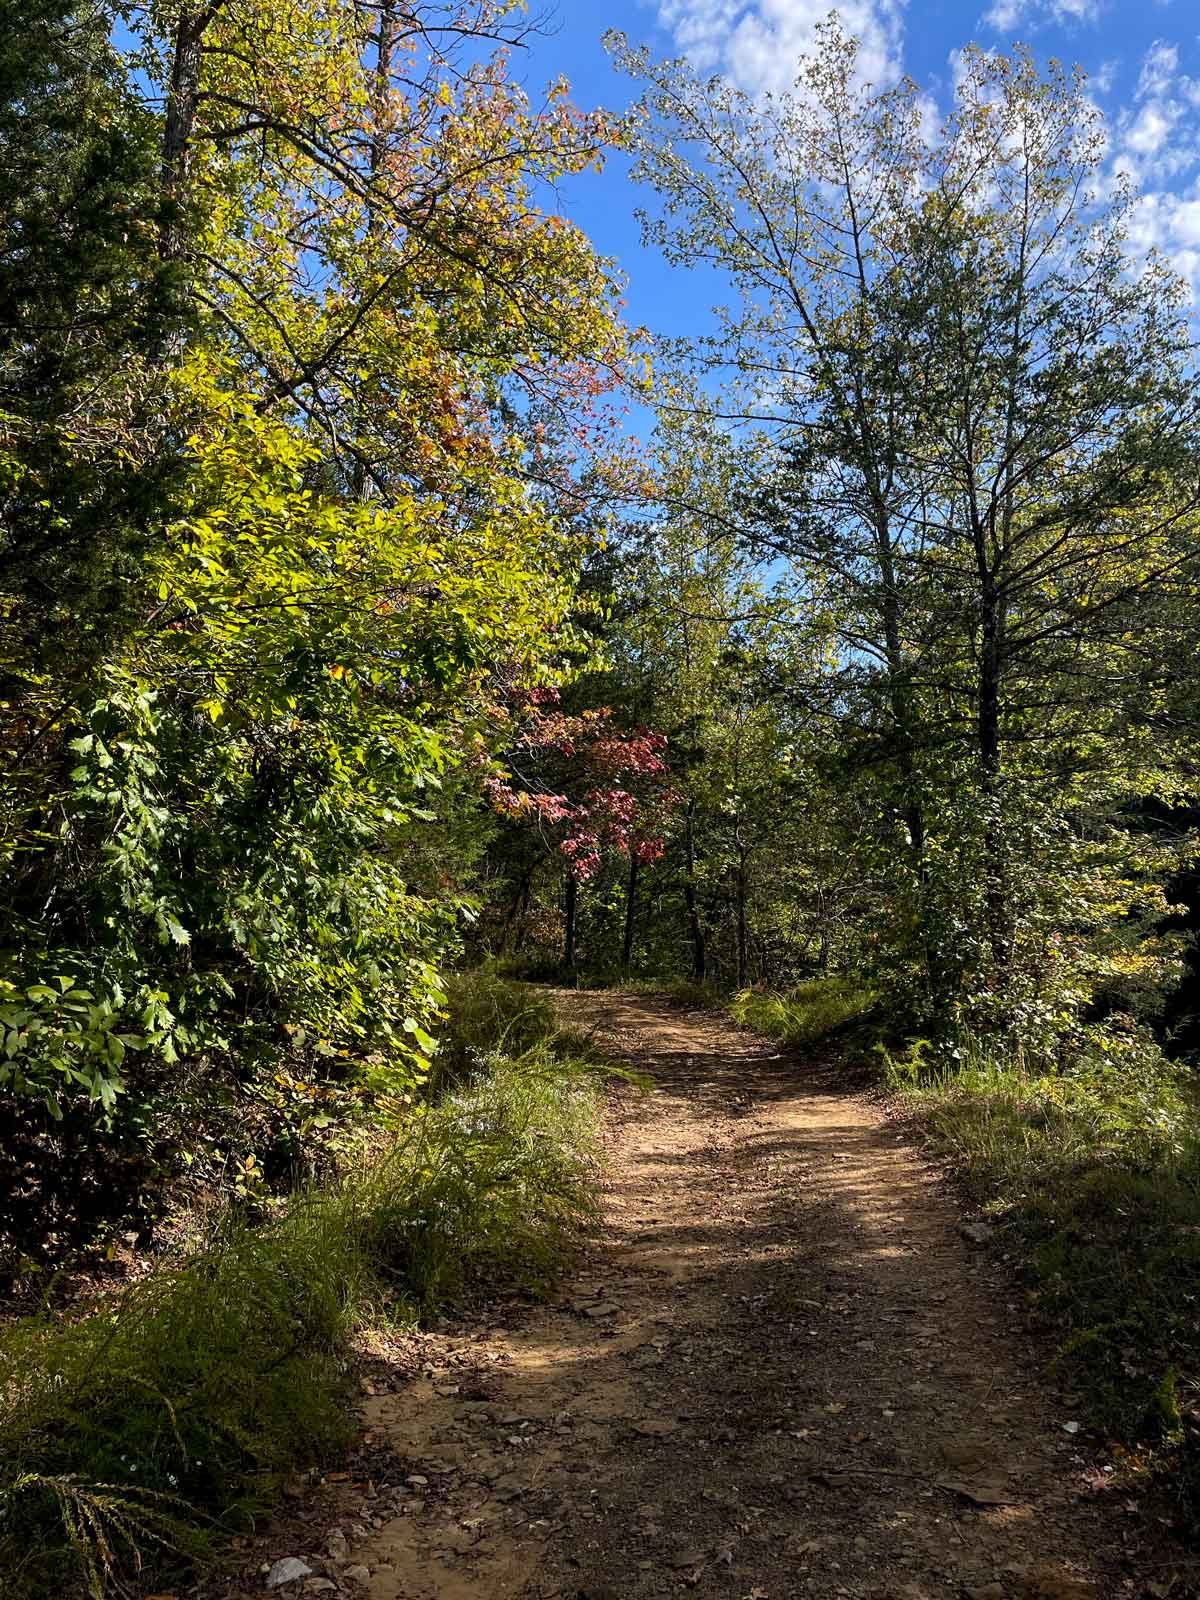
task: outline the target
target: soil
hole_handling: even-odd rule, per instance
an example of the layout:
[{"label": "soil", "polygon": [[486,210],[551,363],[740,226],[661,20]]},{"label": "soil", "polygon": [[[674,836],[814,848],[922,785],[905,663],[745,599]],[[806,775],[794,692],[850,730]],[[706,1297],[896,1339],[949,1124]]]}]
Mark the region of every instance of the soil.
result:
[{"label": "soil", "polygon": [[374,1600],[637,1600],[693,1594],[706,1600],[941,1600],[1059,1600],[1182,1593],[1143,1557],[1142,1512],[1111,1489],[1066,1396],[1053,1389],[1009,1269],[980,1243],[954,1194],[876,1105],[830,1073],[717,1017],[638,995],[561,993],[557,999],[570,1024],[594,1031],[607,1050],[653,1076],[654,1090],[615,1089],[607,1128],[603,1226],[573,1279],[551,1303],[510,1302],[471,1322],[380,1344],[365,1380],[366,1436],[352,1477],[307,1493],[303,1512],[248,1547],[239,1594],[263,1594],[259,1562],[300,1554],[313,1576],[275,1591],[285,1598],[312,1592]]}]

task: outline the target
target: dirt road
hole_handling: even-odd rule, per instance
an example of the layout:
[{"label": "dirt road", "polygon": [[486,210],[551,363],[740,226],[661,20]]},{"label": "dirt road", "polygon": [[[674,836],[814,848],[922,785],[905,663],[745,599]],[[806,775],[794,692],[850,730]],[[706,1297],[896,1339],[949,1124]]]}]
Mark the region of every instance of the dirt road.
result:
[{"label": "dirt road", "polygon": [[[369,1507],[371,1523],[350,1530],[348,1561],[369,1600],[633,1600],[677,1594],[733,1600],[852,1597],[856,1600],[1058,1600],[1146,1592],[1129,1560],[1136,1520],[1118,1496],[1095,1496],[1084,1439],[1063,1399],[1039,1376],[1010,1279],[961,1233],[962,1214],[876,1107],[727,1021],[636,996],[581,994],[561,997],[572,1023],[597,1030],[610,1049],[654,1075],[654,1093],[617,1090],[609,1133],[604,1234],[561,1300],[546,1307],[512,1307],[497,1326],[430,1336],[415,1381],[367,1400],[372,1433],[400,1453],[404,1477]],[[328,1590],[346,1587],[347,1566],[325,1567]]]}]

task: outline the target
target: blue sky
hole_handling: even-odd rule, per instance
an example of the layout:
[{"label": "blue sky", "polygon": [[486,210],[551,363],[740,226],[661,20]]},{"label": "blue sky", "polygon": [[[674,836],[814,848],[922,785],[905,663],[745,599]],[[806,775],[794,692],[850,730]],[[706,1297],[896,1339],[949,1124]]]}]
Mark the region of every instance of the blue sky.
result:
[{"label": "blue sky", "polygon": [[[847,28],[860,38],[873,82],[887,83],[906,72],[942,106],[949,100],[955,53],[969,42],[1000,50],[1024,40],[1037,54],[1084,67],[1109,129],[1108,167],[1129,173],[1144,193],[1135,224],[1135,245],[1159,247],[1189,280],[1200,302],[1200,0],[849,0],[835,7]],[[560,72],[572,83],[576,103],[621,109],[629,100],[630,84],[614,71],[600,42],[605,28],[614,27],[661,55],[688,55],[704,71],[722,71],[747,91],[785,88],[831,0],[608,0],[601,5],[558,0],[543,35],[513,65],[532,91]],[[710,279],[669,270],[640,244],[633,212],[640,199],[619,159],[602,176],[574,181],[560,197],[563,210],[587,232],[599,250],[618,259],[629,279],[629,320],[661,333],[696,332],[718,290]]]}]

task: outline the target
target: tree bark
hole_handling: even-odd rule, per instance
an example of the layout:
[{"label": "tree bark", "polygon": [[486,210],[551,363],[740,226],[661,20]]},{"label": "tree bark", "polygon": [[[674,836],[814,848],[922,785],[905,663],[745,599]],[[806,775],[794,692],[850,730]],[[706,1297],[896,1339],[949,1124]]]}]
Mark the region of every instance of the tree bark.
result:
[{"label": "tree bark", "polygon": [[892,555],[890,528],[884,513],[879,510],[876,533],[877,555],[882,583],[882,617],[888,677],[889,706],[898,744],[897,758],[904,791],[903,814],[908,833],[914,870],[919,886],[924,883],[926,875],[925,857],[926,845],[923,812],[917,793],[912,710],[905,674],[898,587]]},{"label": "tree bark", "polygon": [[159,254],[164,261],[182,261],[187,254],[188,234],[184,219],[191,165],[192,138],[199,101],[203,36],[216,11],[210,5],[200,10],[185,10],[181,13],[174,36],[170,81],[163,136],[160,181],[166,207],[159,231]]},{"label": "tree bark", "polygon": [[574,873],[568,869],[566,876],[564,890],[564,933],[563,962],[568,974],[573,974],[575,969],[577,920],[578,886]]},{"label": "tree bark", "polygon": [[707,970],[707,956],[704,932],[699,913],[695,877],[694,802],[689,800],[685,814],[685,843],[686,859],[684,893],[692,955],[692,982],[704,983]]},{"label": "tree bark", "polygon": [[984,839],[988,936],[995,964],[1002,969],[1008,965],[1011,953],[1011,925],[1007,871],[996,812],[1002,801],[1002,769],[1000,727],[1000,701],[1004,621],[1003,599],[989,573],[982,582],[977,724],[978,763],[982,790],[989,807],[989,817]]},{"label": "tree bark", "polygon": [[626,889],[626,900],[621,969],[622,975],[626,980],[630,975],[632,961],[635,929],[636,897],[639,869],[639,863],[635,847],[630,847],[629,864]]},{"label": "tree bark", "polygon": [[739,817],[735,834],[738,852],[738,865],[736,883],[737,909],[737,985],[739,990],[748,987],[747,917],[746,904],[747,888],[746,875],[747,851],[741,836],[741,820]]}]

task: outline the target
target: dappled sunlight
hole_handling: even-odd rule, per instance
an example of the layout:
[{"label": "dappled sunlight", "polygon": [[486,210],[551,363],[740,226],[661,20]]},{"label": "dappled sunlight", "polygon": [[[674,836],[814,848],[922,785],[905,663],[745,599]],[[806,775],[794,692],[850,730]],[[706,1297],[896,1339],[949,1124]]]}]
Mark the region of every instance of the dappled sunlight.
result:
[{"label": "dappled sunlight", "polygon": [[[466,1595],[479,1600],[558,1593],[654,1595],[686,1578],[699,1595],[741,1600],[757,1586],[768,1594],[898,1596],[909,1581],[934,1598],[999,1581],[1013,1597],[1084,1596],[1109,1560],[1101,1512],[1080,1500],[1082,1463],[1034,1369],[1024,1332],[1003,1303],[1004,1281],[957,1232],[955,1215],[924,1169],[869,1104],[810,1084],[803,1062],[744,1047],[742,1035],[708,1017],[683,1017],[652,1001],[570,996],[568,1014],[593,1020],[613,1047],[655,1072],[657,1093],[615,1091],[602,1234],[551,1304],[482,1330],[458,1347],[484,1398],[464,1407],[453,1393],[400,1391],[388,1404],[412,1462],[453,1457],[453,1517],[482,1530],[470,1553],[440,1543],[445,1511],[416,1501],[387,1530],[396,1578],[378,1573],[371,1600]],[[1069,1509],[1077,1532],[1048,1550],[1041,1530]],[[506,1588],[504,1559],[515,1543],[523,1575]]]}]

